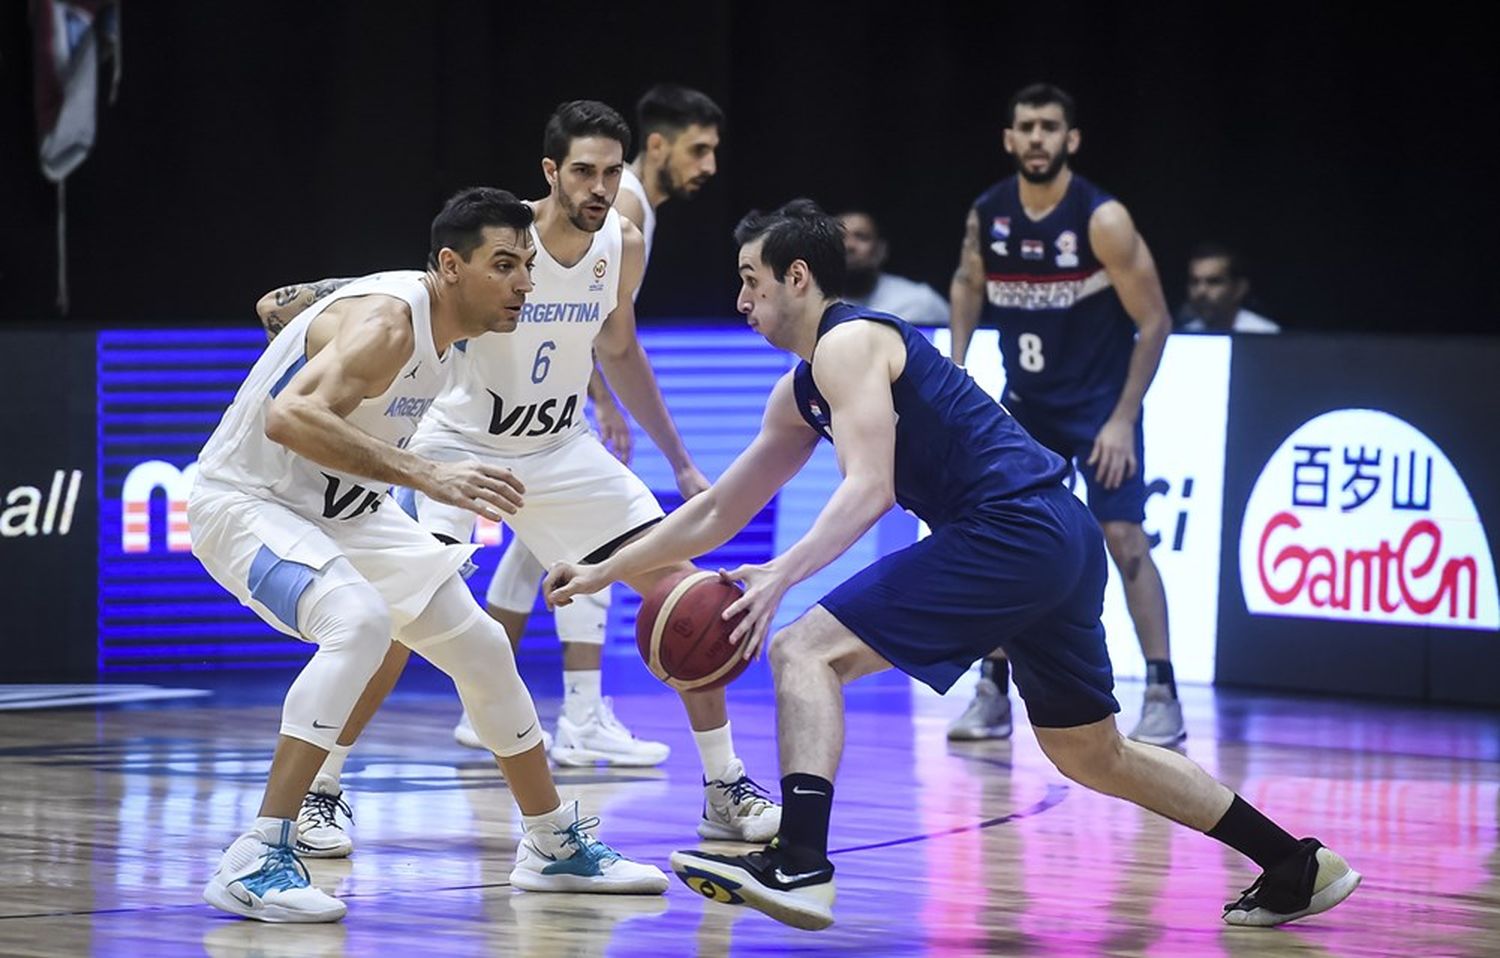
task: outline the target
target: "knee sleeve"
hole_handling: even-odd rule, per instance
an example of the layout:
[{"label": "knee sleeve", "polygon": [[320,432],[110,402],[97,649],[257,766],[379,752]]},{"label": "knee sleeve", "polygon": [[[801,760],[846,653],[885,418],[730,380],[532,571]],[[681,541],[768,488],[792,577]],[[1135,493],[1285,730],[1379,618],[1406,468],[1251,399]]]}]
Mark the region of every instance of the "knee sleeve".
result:
[{"label": "knee sleeve", "polygon": [[391,641],[392,623],[388,608],[378,591],[359,575],[347,559],[339,558],[321,571],[299,599],[297,613],[299,632],[318,648],[289,689],[284,702],[281,733],[327,750],[332,747],[356,702],[385,657]]},{"label": "knee sleeve", "polygon": [[398,638],[448,675],[454,682],[479,741],[498,756],[508,757],[527,751],[541,742],[541,730],[531,695],[520,678],[510,644],[502,628],[480,610],[461,580],[455,577],[442,585],[425,610],[398,634]]},{"label": "knee sleeve", "polygon": [[554,614],[556,632],[561,642],[600,645],[604,644],[611,589],[606,589],[597,593],[577,596],[570,604],[557,608]]},{"label": "knee sleeve", "polygon": [[518,540],[513,540],[499,562],[486,594],[486,601],[491,607],[512,612],[530,612],[533,607],[539,582],[545,571],[533,554]]}]

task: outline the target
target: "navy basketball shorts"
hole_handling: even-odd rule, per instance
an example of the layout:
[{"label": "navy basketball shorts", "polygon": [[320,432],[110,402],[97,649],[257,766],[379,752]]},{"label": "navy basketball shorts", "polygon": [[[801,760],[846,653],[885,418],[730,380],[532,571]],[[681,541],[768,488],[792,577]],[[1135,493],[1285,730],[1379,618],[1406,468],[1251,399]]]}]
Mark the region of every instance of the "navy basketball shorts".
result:
[{"label": "navy basketball shorts", "polygon": [[1060,485],[986,505],[965,519],[943,526],[911,546],[883,557],[830,592],[819,603],[837,620],[898,669],[943,693],[978,659],[1001,647],[1010,658],[1013,678],[1035,726],[1065,728],[1096,722],[1118,711],[1101,615],[1107,571],[1102,537],[1097,522],[1072,494]]},{"label": "navy basketball shorts", "polygon": [[1023,401],[1014,401],[1008,397],[1006,407],[1029,434],[1040,443],[1076,465],[1086,484],[1089,509],[1100,523],[1114,521],[1141,524],[1145,517],[1144,446],[1142,425],[1138,418],[1134,431],[1134,443],[1137,466],[1134,475],[1125,477],[1116,489],[1105,489],[1098,480],[1095,468],[1087,463],[1099,430],[1113,410],[1113,404],[1096,410],[1058,412],[1029,406]]}]

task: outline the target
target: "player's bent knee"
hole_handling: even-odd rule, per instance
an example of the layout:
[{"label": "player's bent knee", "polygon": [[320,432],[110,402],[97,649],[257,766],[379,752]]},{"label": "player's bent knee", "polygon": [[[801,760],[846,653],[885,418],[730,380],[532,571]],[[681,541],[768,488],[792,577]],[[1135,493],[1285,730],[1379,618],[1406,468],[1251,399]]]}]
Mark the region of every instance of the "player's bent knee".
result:
[{"label": "player's bent knee", "polygon": [[1038,743],[1048,758],[1063,775],[1084,786],[1107,792],[1119,769],[1125,743],[1112,725],[1107,728],[1090,726],[1068,729],[1035,728]]}]

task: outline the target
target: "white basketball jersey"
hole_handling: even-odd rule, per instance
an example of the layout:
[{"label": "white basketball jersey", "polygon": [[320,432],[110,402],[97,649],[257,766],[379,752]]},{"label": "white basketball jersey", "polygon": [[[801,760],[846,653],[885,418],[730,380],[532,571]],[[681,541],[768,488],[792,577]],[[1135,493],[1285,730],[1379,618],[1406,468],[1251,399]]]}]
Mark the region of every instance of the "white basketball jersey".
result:
[{"label": "white basketball jersey", "polygon": [[522,310],[514,333],[490,334],[465,342],[452,386],[432,405],[434,423],[505,454],[523,454],[547,448],[587,429],[584,413],[585,392],[594,366],[593,343],[606,317],[616,306],[620,280],[622,240],[620,215],[612,208],[587,251],[572,267],[563,267],[548,253],[533,225],[530,236],[537,254],[532,274],[533,288]]},{"label": "white basketball jersey", "polygon": [[347,285],[302,312],[273,341],[252,368],[199,457],[199,478],[224,483],[282,502],[298,512],[331,519],[351,519],[377,509],[388,487],[374,479],[343,473],[312,462],[265,436],[268,406],[306,362],[306,335],[311,322],[335,301],[380,293],[402,300],[410,306],[415,337],[414,351],[389,387],[380,396],[362,401],[345,421],[383,442],[404,448],[422,416],[449,380],[451,349],[447,356],[438,357],[433,340],[429,296],[420,271],[375,273]]},{"label": "white basketball jersey", "polygon": [[656,227],[656,213],[648,198],[643,184],[627,165],[622,172],[620,189],[627,191],[637,197],[644,211],[643,221],[640,225],[645,245],[642,272],[643,277],[648,266]]}]

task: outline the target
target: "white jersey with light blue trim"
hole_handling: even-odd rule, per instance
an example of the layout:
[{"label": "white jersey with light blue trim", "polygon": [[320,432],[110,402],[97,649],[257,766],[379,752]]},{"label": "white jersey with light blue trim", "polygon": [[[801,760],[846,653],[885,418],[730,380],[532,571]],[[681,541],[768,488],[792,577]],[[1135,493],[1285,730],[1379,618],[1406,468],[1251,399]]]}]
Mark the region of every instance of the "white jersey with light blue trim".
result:
[{"label": "white jersey with light blue trim", "polygon": [[313,462],[265,436],[266,415],[271,401],[306,362],[306,336],[311,323],[333,303],[362,296],[385,295],[400,299],[410,307],[414,334],[414,351],[389,387],[379,396],[364,400],[347,416],[345,421],[380,441],[404,448],[425,412],[448,383],[452,353],[439,357],[434,344],[428,291],[421,270],[376,273],[346,285],[302,312],[279,334],[255,363],[199,457],[199,479],[233,486],[284,503],[296,511],[329,519],[350,519],[374,510],[385,495],[386,485],[370,478],[339,472]]},{"label": "white jersey with light blue trim", "polygon": [[464,354],[458,362],[453,383],[433,404],[429,429],[458,432],[475,444],[508,455],[529,453],[549,448],[587,429],[583,405],[594,364],[593,343],[605,320],[618,302],[622,246],[621,217],[612,208],[585,254],[571,267],[563,267],[547,251],[534,225],[530,230],[536,257],[532,275],[533,285],[513,333],[486,335],[462,344]]}]

